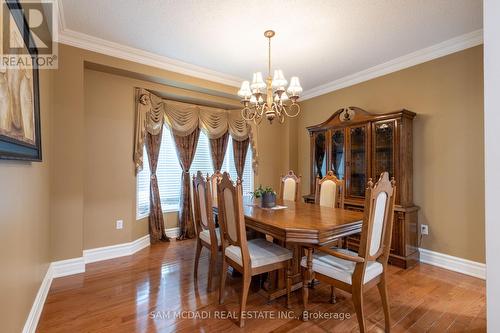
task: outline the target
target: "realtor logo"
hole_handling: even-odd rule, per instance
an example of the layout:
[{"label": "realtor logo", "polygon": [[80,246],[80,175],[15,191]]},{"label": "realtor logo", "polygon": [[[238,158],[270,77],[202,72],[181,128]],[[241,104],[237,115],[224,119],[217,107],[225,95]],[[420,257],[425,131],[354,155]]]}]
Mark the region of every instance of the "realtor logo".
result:
[{"label": "realtor logo", "polygon": [[57,18],[56,7],[53,0],[30,1],[6,0],[2,0],[1,12],[1,58],[0,67],[8,68],[25,67],[33,67],[43,69],[52,69],[57,68],[57,43],[55,43],[57,31]]}]

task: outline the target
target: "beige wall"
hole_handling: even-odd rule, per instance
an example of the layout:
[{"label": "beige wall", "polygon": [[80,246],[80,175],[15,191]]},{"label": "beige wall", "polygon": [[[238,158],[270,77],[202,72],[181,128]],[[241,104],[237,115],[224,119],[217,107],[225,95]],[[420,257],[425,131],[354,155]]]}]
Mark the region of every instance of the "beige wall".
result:
[{"label": "beige wall", "polygon": [[[136,181],[133,164],[131,158],[132,154],[135,112],[134,107],[134,87],[142,87],[161,92],[169,88],[159,84],[94,70],[85,69],[84,74],[85,136],[83,220],[83,250],[127,242],[140,238],[148,233],[147,217],[136,221]],[[278,188],[280,174],[286,171],[285,156],[281,147],[288,141],[286,125],[262,123],[258,130],[260,168],[255,180],[257,184],[271,185]],[[164,213],[166,228],[177,227],[178,216],[177,212]],[[115,229],[115,222],[118,218],[124,221],[124,228],[120,230]],[[232,104],[239,106],[233,100]]]},{"label": "beige wall", "polygon": [[43,162],[20,162],[0,160],[0,262],[1,266],[0,277],[0,327],[2,332],[21,332],[41,283],[45,275],[51,260],[50,255],[49,183],[49,169],[52,165],[50,144],[51,140],[50,130],[51,116],[51,105],[52,73],[47,70],[40,70],[40,107],[42,131],[42,142]]},{"label": "beige wall", "polygon": [[[135,87],[143,87],[162,92],[165,88],[158,84],[103,72],[86,69],[84,73],[85,129],[85,146],[83,222],[83,249],[88,249],[122,243],[129,242],[148,234],[148,226],[147,217],[136,221],[136,180],[132,158],[133,140],[135,116],[134,91]],[[178,216],[177,212],[164,213],[166,229],[177,227]],[[114,223],[120,219],[124,221],[123,229],[117,230]]]},{"label": "beige wall", "polygon": [[[148,229],[145,219],[135,222],[135,179],[132,160],[134,109],[134,87],[143,87],[171,97],[203,102],[238,106],[238,102],[227,97],[235,94],[236,88],[143,65],[64,45],[59,46],[59,68],[54,75],[54,118],[53,137],[61,138],[53,143],[54,166],[51,170],[51,182],[52,258],[57,261],[81,256],[84,249],[106,246],[134,240],[146,234]],[[167,228],[176,226],[176,213],[167,213]],[[115,230],[116,219],[124,219],[124,230]]]},{"label": "beige wall", "polygon": [[51,232],[52,256],[53,260],[59,260],[82,257],[83,231],[83,212],[84,130],[83,65],[83,59],[78,49],[59,45],[59,68],[54,73],[54,88],[53,121],[52,136],[55,138],[52,145],[52,151],[53,161],[51,169]]},{"label": "beige wall", "polygon": [[[305,127],[324,121],[336,110],[345,106],[354,105],[375,113],[381,113],[406,108],[417,113],[414,125],[414,201],[420,208],[418,221],[429,225],[430,235],[423,238],[422,247],[435,251],[484,263],[484,172],[483,131],[483,79],[482,46],[479,46],[321,96],[302,102],[303,111],[298,121],[298,160],[299,172],[309,176],[309,139]],[[304,194],[309,192],[309,179],[305,176],[303,190]]]},{"label": "beige wall", "polygon": [[[239,101],[167,85],[154,78],[161,74],[156,73],[154,77],[140,65],[135,66],[129,65],[126,72],[119,69],[121,65],[119,60],[69,47],[63,46],[67,61],[90,61],[104,63],[106,67],[86,64],[87,69],[75,71],[73,79],[79,79],[83,74],[83,123],[74,125],[83,128],[82,150],[73,150],[63,142],[56,143],[77,159],[83,158],[82,170],[83,200],[78,202],[83,210],[82,220],[76,219],[82,226],[82,234],[83,244],[66,251],[68,254],[79,248],[88,249],[133,241],[149,233],[147,219],[136,220],[135,204],[136,200],[135,177],[131,158],[132,154],[135,111],[134,96],[134,87],[141,87],[155,91],[164,95],[190,100],[228,105],[239,107]],[[270,184],[278,188],[279,182],[279,175],[288,169],[284,165],[281,147],[288,141],[284,125],[275,124],[271,126],[263,123],[259,128],[257,135],[259,143],[259,172],[256,176],[255,183]],[[169,212],[164,214],[166,228],[177,227],[178,212]],[[114,225],[118,219],[124,220],[124,228],[118,231]],[[75,215],[80,213],[80,206],[70,208]],[[210,89],[219,89],[218,85],[213,84]],[[139,75],[131,69],[149,75]],[[69,231],[63,230],[63,235]]]}]

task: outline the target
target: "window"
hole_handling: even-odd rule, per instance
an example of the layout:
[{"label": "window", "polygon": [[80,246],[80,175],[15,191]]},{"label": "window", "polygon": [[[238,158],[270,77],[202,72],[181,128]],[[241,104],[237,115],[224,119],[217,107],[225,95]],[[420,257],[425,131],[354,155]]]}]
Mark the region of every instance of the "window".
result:
[{"label": "window", "polygon": [[[158,164],[157,169],[157,176],[163,212],[168,211],[178,210],[180,197],[181,176],[182,170],[178,161],[175,145],[170,129],[164,126],[163,131]],[[149,207],[150,193],[149,188],[150,174],[149,163],[146,149],[144,147],[143,154],[144,167],[142,171],[137,174],[137,219],[143,218],[149,214]],[[213,169],[209,144],[209,140],[205,133],[201,130],[195,155],[190,170],[191,175],[200,170],[204,175],[209,174],[213,174]],[[253,183],[252,152],[250,146],[246,158],[243,179],[243,195],[246,196],[249,192],[253,190]],[[227,171],[233,180],[237,179],[236,169],[234,165],[234,157],[231,137],[228,141],[228,145],[221,172]]]}]

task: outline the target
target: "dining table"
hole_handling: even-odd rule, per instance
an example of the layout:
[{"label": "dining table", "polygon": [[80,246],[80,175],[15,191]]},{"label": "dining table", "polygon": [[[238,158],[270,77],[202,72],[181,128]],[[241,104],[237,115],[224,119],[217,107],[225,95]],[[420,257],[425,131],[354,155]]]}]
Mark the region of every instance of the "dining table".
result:
[{"label": "dining table", "polygon": [[[292,291],[302,288],[302,282],[300,262],[303,256],[312,256],[313,248],[326,245],[347,236],[362,232],[363,212],[338,208],[327,207],[314,204],[290,201],[278,200],[274,208],[262,208],[257,200],[244,196],[243,207],[246,227],[254,237],[265,237],[269,240],[286,247],[293,251],[292,277]],[[279,271],[274,274],[269,274],[263,286],[263,292],[269,301],[286,294],[286,277],[284,271]],[[217,211],[216,206],[213,211]]]}]

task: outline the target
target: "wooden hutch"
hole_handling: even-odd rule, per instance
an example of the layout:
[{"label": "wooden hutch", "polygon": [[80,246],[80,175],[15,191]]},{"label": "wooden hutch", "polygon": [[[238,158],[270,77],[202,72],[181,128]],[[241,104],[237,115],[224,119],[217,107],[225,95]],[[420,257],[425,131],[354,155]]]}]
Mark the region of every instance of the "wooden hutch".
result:
[{"label": "wooden hutch", "polygon": [[[310,138],[310,154],[311,172],[310,176],[311,194],[303,197],[306,202],[314,202],[315,180],[317,176],[324,177],[327,171],[332,170],[338,178],[345,181],[345,209],[363,210],[365,188],[369,177],[375,180],[384,171],[388,171],[391,177],[395,177],[397,189],[391,252],[389,262],[400,267],[406,268],[411,266],[419,260],[417,207],[413,204],[413,183],[412,122],[416,114],[407,110],[403,110],[384,114],[371,114],[364,110],[356,107],[348,107],[337,111],[326,121],[320,124],[308,127]],[[359,245],[359,236],[347,237],[347,247],[357,252]]]}]

